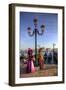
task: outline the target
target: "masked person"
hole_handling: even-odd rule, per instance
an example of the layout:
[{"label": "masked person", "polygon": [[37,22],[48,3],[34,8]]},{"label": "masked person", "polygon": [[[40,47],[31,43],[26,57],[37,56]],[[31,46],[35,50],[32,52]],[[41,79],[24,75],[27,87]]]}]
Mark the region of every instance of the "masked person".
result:
[{"label": "masked person", "polygon": [[33,51],[30,47],[28,50],[28,55],[27,68],[27,73],[31,73],[35,72],[34,61],[33,63],[34,59],[33,55]]},{"label": "masked person", "polygon": [[44,58],[42,54],[42,48],[40,48],[38,52],[39,53],[38,58],[38,60],[40,68],[41,69],[45,68],[44,67]]}]

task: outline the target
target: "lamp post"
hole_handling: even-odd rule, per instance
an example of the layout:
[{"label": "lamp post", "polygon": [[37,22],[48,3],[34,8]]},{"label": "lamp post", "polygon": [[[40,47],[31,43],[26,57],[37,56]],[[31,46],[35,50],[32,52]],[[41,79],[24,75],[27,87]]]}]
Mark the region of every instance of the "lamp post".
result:
[{"label": "lamp post", "polygon": [[54,49],[56,44],[53,43],[53,48],[52,59],[52,65],[54,62]]},{"label": "lamp post", "polygon": [[32,33],[31,31],[31,27],[28,27],[28,33],[30,37],[34,36],[35,34],[35,60],[36,66],[38,66],[37,53],[37,35],[43,35],[44,31],[45,25],[41,25],[41,32],[38,31],[37,26],[38,19],[36,18],[33,20],[35,28],[34,29]]}]

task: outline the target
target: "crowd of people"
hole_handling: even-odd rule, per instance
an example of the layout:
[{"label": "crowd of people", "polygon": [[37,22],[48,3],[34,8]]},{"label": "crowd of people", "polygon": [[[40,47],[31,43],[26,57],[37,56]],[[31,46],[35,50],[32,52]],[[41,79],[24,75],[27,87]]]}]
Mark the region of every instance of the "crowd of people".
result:
[{"label": "crowd of people", "polygon": [[55,64],[58,64],[58,52],[54,50],[55,51],[49,51],[47,49],[44,55],[45,63],[48,64],[53,64],[51,63]]}]

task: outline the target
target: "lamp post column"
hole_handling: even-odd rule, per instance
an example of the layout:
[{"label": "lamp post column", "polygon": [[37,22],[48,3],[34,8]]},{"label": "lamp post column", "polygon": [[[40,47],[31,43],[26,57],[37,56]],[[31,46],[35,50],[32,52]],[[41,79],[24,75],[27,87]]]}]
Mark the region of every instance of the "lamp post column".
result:
[{"label": "lamp post column", "polygon": [[53,48],[52,59],[52,64],[54,64],[54,52],[55,44],[53,42]]},{"label": "lamp post column", "polygon": [[36,66],[38,66],[38,62],[37,53],[37,29],[35,29],[35,62]]}]

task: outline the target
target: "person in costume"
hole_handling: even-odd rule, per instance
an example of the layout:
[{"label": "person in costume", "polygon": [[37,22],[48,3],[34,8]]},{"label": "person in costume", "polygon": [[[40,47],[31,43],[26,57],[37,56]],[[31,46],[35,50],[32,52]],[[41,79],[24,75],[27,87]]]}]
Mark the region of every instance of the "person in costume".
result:
[{"label": "person in costume", "polygon": [[31,73],[35,72],[34,61],[33,63],[34,59],[33,55],[33,51],[30,47],[28,50],[28,54],[27,67],[27,73]]},{"label": "person in costume", "polygon": [[38,52],[39,52],[38,56],[38,60],[40,68],[40,69],[44,69],[44,58],[42,54],[42,48],[40,48]]}]

